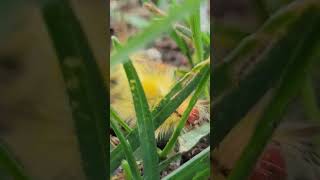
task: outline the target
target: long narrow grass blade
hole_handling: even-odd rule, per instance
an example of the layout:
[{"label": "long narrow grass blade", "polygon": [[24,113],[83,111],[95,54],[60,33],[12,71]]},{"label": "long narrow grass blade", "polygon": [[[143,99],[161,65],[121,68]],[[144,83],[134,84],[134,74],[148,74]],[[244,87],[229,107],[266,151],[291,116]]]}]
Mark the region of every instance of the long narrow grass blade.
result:
[{"label": "long narrow grass blade", "polygon": [[149,180],[156,179],[160,179],[160,173],[158,169],[158,157],[155,138],[153,121],[151,115],[148,104],[142,85],[140,81],[137,73],[131,61],[127,61],[127,62],[123,64],[130,86],[131,91],[134,105],[135,109],[138,129],[139,137],[143,155],[144,175],[144,179]]},{"label": "long narrow grass blade", "polygon": [[[286,52],[294,52],[297,45],[301,37],[296,35],[306,33],[306,29],[304,27],[308,25],[308,20],[313,16],[306,12],[293,24],[291,30],[282,38],[277,42],[273,44],[262,54],[258,57],[257,62],[255,62],[247,72],[244,72],[245,76],[240,78],[234,87],[228,90],[222,98],[215,101],[212,107],[215,113],[215,120],[213,121],[211,131],[214,132],[212,140],[213,148],[217,146],[220,142],[233,127],[249,110],[274,84],[282,74],[286,66],[290,61]],[[213,87],[216,87],[215,81],[213,81]],[[213,78],[218,76],[217,70],[215,75]]]},{"label": "long narrow grass blade", "polygon": [[197,59],[196,58],[195,64],[196,64],[204,60],[203,55],[203,50],[202,37],[200,23],[200,5],[199,5],[193,15],[191,16],[190,21],[190,26],[192,33],[192,37],[193,43],[195,47],[195,51]]},{"label": "long narrow grass blade", "polygon": [[186,42],[183,38],[179,36],[175,30],[173,30],[170,34],[171,38],[175,41],[177,45],[180,49],[183,54],[187,56],[189,64],[193,67],[193,65],[191,53],[189,48]]},{"label": "long narrow grass blade", "polygon": [[[255,33],[243,39],[239,45],[225,58],[224,58],[222,63],[217,65],[214,67],[215,75],[213,78],[214,85],[213,91],[213,95],[216,97],[222,94],[231,88],[237,85],[236,78],[240,75],[234,75],[234,69],[237,69],[238,65],[245,64],[244,62],[249,61],[247,66],[251,64],[249,60],[252,56],[253,52],[261,54],[267,47],[280,40],[288,31],[294,22],[302,16],[306,10],[310,7],[315,6],[319,8],[319,4],[314,1],[297,1],[280,10],[267,20],[265,24]],[[215,29],[219,30],[219,25],[215,25]]]},{"label": "long narrow grass blade", "polygon": [[287,67],[281,79],[280,84],[276,90],[272,99],[264,111],[260,121],[258,123],[256,129],[244,151],[236,165],[234,170],[230,173],[229,180],[245,179],[250,175],[251,170],[268,141],[271,137],[274,131],[281,120],[286,108],[291,100],[298,94],[300,89],[307,74],[306,74],[308,67],[312,61],[312,55],[316,43],[319,43],[320,19],[320,14],[318,9],[311,9],[308,13],[310,18],[306,21],[309,23],[304,26],[306,30],[303,36],[300,32],[300,39],[295,48],[291,57],[288,57],[291,61]]},{"label": "long narrow grass blade", "polygon": [[70,6],[69,1],[63,0],[56,0],[45,3],[42,9],[43,16],[50,36],[57,54],[60,66],[65,82],[75,125],[76,133],[79,143],[82,160],[82,164],[85,174],[88,179],[108,179],[108,156],[109,136],[106,137],[107,127],[107,121],[108,117],[106,112],[108,100],[104,81],[97,65],[94,57],[79,23]]},{"label": "long narrow grass blade", "polygon": [[159,168],[161,172],[162,171],[174,161],[175,161],[181,158],[181,154],[176,154],[166,159],[159,164]]},{"label": "long narrow grass blade", "polygon": [[123,118],[122,120],[121,118],[111,106],[110,109],[110,113],[113,118],[128,132],[130,132],[133,130],[124,122]]},{"label": "long narrow grass blade", "polygon": [[[187,56],[189,63],[193,68],[193,65],[191,53],[187,44],[184,39],[180,37],[174,29],[170,31],[170,37],[174,40],[179,48],[183,54]],[[145,3],[144,6],[145,7],[151,12],[157,16],[160,17],[165,17],[168,15],[160,9],[155,6],[154,4],[150,3]]]},{"label": "long narrow grass blade", "polygon": [[[146,97],[140,80],[132,62],[127,60],[123,65],[128,81],[130,88],[132,96],[136,116],[139,138],[143,155],[144,175],[144,179],[160,179],[160,172],[158,169],[158,157],[155,138],[153,122],[147,99]],[[112,41],[117,51],[121,48],[121,45],[117,39],[113,36]]]},{"label": "long narrow grass blade", "polygon": [[[201,173],[203,173],[203,171],[208,171],[210,168],[210,156],[209,158],[210,147],[207,148],[195,156],[190,160],[181,166],[176,170],[171,173],[167,176],[162,179],[165,180],[184,180],[189,179],[192,177],[197,177],[198,175],[196,174]],[[208,175],[206,178],[202,178],[205,179],[209,178],[208,177]]]},{"label": "long narrow grass blade", "polygon": [[124,172],[125,180],[132,180],[133,175],[132,175],[129,164],[128,163],[125,159],[123,162],[122,160],[121,166]]},{"label": "long narrow grass blade", "polygon": [[[111,173],[115,171],[119,166],[121,163],[121,162],[125,157],[125,155],[123,151],[120,147],[116,146],[110,153],[110,171]],[[138,131],[136,127],[127,137],[127,139],[129,142],[131,146],[133,151],[134,151],[140,146],[139,137]]]},{"label": "long narrow grass blade", "polygon": [[127,141],[126,139],[120,130],[116,123],[112,118],[110,121],[112,129],[113,129],[116,135],[119,139],[120,143],[119,146],[121,146],[122,150],[123,150],[127,160],[129,164],[130,172],[132,173],[132,177],[136,180],[140,180],[142,179],[139,172],[138,166],[134,157],[132,149],[130,145]]},{"label": "long narrow grass blade", "polygon": [[185,17],[194,11],[197,6],[198,8],[201,1],[202,0],[185,0],[178,5],[171,7],[169,13],[168,11],[168,15],[160,20],[150,23],[148,27],[144,29],[142,33],[138,34],[134,37],[129,40],[126,45],[113,54],[112,53],[111,58],[110,65],[113,66],[119,63],[126,61],[128,56],[132,53],[138,50],[144,46],[146,44],[150,42],[156,38],[164,32],[169,30],[172,27],[168,25],[171,24]]}]

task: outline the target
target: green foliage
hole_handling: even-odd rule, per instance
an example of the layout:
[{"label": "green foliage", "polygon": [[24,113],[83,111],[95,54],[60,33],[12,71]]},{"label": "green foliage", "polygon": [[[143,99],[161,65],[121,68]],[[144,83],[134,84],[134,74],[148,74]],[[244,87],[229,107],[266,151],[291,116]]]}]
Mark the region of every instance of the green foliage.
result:
[{"label": "green foliage", "polygon": [[[229,180],[247,179],[258,158],[264,149],[278,125],[281,121],[289,103],[297,96],[302,94],[303,100],[310,118],[317,119],[319,112],[315,99],[314,88],[310,80],[310,67],[314,62],[315,54],[319,51],[320,11],[320,2],[309,0],[311,1],[296,1],[289,4],[270,16],[258,30],[242,40],[236,48],[228,55],[214,68],[213,85],[214,102],[212,106],[215,115],[211,128],[212,137],[211,142],[211,147],[214,151],[227,135],[262,98],[266,93],[271,91],[272,95],[266,106],[262,110],[262,115],[258,117],[256,127],[249,141],[231,173],[228,177]],[[260,8],[266,8],[261,2],[267,3],[267,1],[253,1]],[[262,20],[269,16],[265,11],[260,16]]]},{"label": "green foliage", "polygon": [[[173,25],[178,19],[187,18],[188,15],[199,16],[199,12],[197,7],[200,7],[200,1],[190,1],[186,0],[184,3],[172,5],[167,15],[161,17],[157,17],[157,21],[152,22],[140,33],[130,38],[121,48],[115,37],[113,37],[113,43],[117,50],[111,55],[111,65],[122,63],[128,78],[130,86],[135,85],[131,90],[137,119],[137,127],[132,129],[126,138],[133,151],[139,150],[143,161],[144,173],[144,179],[159,179],[160,171],[164,170],[172,161],[180,157],[180,153],[167,157],[167,155],[172,149],[176,143],[183,127],[187,120],[188,116],[207,83],[209,79],[210,69],[210,59],[204,61],[203,57],[205,52],[204,47],[208,47],[210,43],[210,38],[200,30],[200,21],[195,21],[192,23],[193,31],[186,26],[182,25],[186,30],[192,32],[192,36],[186,38],[195,39],[189,42],[197,43],[196,50],[202,54],[197,53],[198,61],[193,61],[193,57],[187,44],[187,40],[175,29]],[[138,76],[133,65],[128,58],[128,55],[149,42],[158,38],[160,32],[170,36],[177,44],[181,51],[190,59],[190,63],[195,66],[188,72],[183,75],[166,96],[161,99],[157,106],[150,109],[147,102]],[[183,114],[179,127],[174,133],[169,142],[163,151],[159,150],[156,151],[154,132],[195,90],[188,107]],[[112,172],[118,167],[126,155],[125,150],[118,145],[112,150],[110,155],[111,159],[110,170]],[[201,44],[203,39],[205,39],[205,44]],[[162,162],[158,161],[160,155]],[[194,171],[189,174],[197,174]],[[131,164],[128,160],[128,165],[131,166]],[[207,162],[206,166],[209,167],[209,163]],[[205,54],[209,54],[207,49]],[[207,178],[209,174],[204,174]],[[161,29],[158,25],[161,24]]]},{"label": "green foliage", "polygon": [[[291,6],[276,15],[277,18],[272,18],[266,23],[260,31],[243,40],[237,48],[220,64],[216,66],[214,70],[215,74],[213,77],[213,94],[216,98],[223,94],[224,98],[215,101],[211,108],[215,110],[215,120],[211,130],[215,131],[212,141],[213,147],[220,143],[225,136],[232,128],[249,110],[274,84],[278,80],[286,66],[291,62],[287,52],[294,52],[301,37],[296,34],[308,33],[305,28],[309,23],[310,14],[307,13],[312,3],[308,5],[298,6]],[[295,18],[289,18],[290,23],[283,21],[286,28],[281,30],[287,33],[276,34],[272,32],[272,36],[265,35],[264,32],[274,29],[271,25],[275,22],[279,22],[278,18],[283,20],[283,17],[293,17],[286,14],[293,14],[293,11],[298,11]],[[267,42],[266,37],[270,39]]]},{"label": "green foliage", "polygon": [[164,180],[181,180],[190,179],[190,177],[199,178],[197,179],[201,178],[205,179],[208,178],[209,174],[208,172],[210,168],[209,163],[210,148],[208,147],[200,153],[195,156],[190,160],[174,171],[169,175],[164,178]]},{"label": "green foliage", "polygon": [[[43,4],[42,11],[43,17],[50,37],[57,55],[62,74],[66,83],[66,90],[68,94],[76,131],[76,135],[79,143],[82,162],[82,166],[87,179],[109,179],[107,170],[108,168],[108,147],[109,143],[105,134],[107,131],[106,119],[108,119],[106,112],[108,104],[107,92],[103,78],[93,54],[89,46],[88,42],[79,22],[72,10],[68,1],[62,0],[54,0]],[[77,86],[71,85],[70,82],[77,82]]]},{"label": "green foliage", "polygon": [[166,17],[156,21],[154,21],[147,27],[140,33],[131,38],[125,45],[113,54],[112,53],[111,58],[110,65],[113,66],[119,63],[125,62],[128,55],[140,49],[146,44],[150,42],[156,38],[164,32],[170,30],[171,26],[171,24],[185,17],[195,10],[200,4],[201,0],[185,0],[184,2],[180,4],[170,8],[170,10],[167,16]]}]

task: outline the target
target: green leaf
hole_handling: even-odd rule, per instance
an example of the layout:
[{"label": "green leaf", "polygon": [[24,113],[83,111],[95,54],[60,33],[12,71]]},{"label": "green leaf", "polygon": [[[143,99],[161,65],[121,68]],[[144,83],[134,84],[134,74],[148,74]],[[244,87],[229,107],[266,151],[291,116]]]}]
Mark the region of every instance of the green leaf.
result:
[{"label": "green leaf", "polygon": [[193,15],[191,16],[190,21],[190,26],[192,33],[192,37],[193,43],[195,47],[195,53],[197,58],[195,62],[195,64],[196,64],[204,60],[203,55],[203,51],[202,36],[200,24],[200,5],[199,5]]},{"label": "green leaf", "polygon": [[[123,150],[119,147],[118,146],[110,152],[110,171],[111,173],[118,168],[121,162],[125,157]],[[127,141],[128,140],[130,145],[131,145],[133,151],[135,151],[140,145],[138,131],[136,127],[127,137]]]},{"label": "green leaf", "polygon": [[208,122],[206,122],[199,127],[195,128],[188,132],[182,135],[181,136],[179,140],[179,150],[181,153],[186,152],[193,148],[199,141],[202,138],[206,136],[210,133],[210,123]]},{"label": "green leaf", "polygon": [[[234,73],[235,70],[239,65],[247,63],[250,65],[250,58],[257,59],[253,56],[255,52],[258,55],[263,53],[266,49],[283,38],[287,33],[291,27],[304,13],[310,7],[314,6],[319,8],[319,4],[318,4],[313,1],[305,1],[301,2],[295,2],[284,8],[280,10],[268,19],[266,23],[255,33],[245,38],[241,42],[228,56],[224,58],[222,62],[214,67],[215,76],[213,78],[214,85],[213,92],[213,96],[217,97],[221,95],[229,89],[236,85],[235,81],[239,75]],[[213,28],[218,30],[221,26],[217,23]],[[222,31],[226,31],[223,28]]]},{"label": "green leaf", "polygon": [[130,168],[130,167],[127,161],[123,160],[125,161],[122,161],[121,165],[123,169],[125,178],[125,180],[132,180],[133,175],[132,174]]},{"label": "green leaf", "polygon": [[153,121],[151,115],[148,104],[142,85],[140,81],[137,73],[131,61],[127,61],[127,62],[123,64],[128,80],[132,95],[134,105],[135,109],[138,129],[139,137],[143,155],[144,175],[144,179],[160,179],[160,173],[158,169],[158,157],[155,138]]},{"label": "green leaf", "polygon": [[[168,153],[172,150],[181,132],[184,127],[189,116],[189,115],[201,94],[201,93],[205,87],[210,75],[210,68],[208,67],[207,66],[206,71],[204,71],[196,89],[194,94],[192,96],[188,105],[186,109],[183,113],[178,125],[174,131],[172,136],[170,137],[169,141],[166,145],[162,152],[160,153],[160,157],[166,157]],[[209,63],[209,62],[210,61],[206,62]]]},{"label": "green leaf", "polygon": [[181,154],[177,153],[179,154],[172,155],[174,156],[169,157],[160,163],[159,166],[160,171],[166,170],[165,169],[166,167],[170,165],[170,163],[174,162],[172,161],[178,161],[176,160],[181,159]]},{"label": "green leaf", "polygon": [[172,39],[176,42],[177,46],[179,47],[183,54],[187,56],[189,64],[193,67],[192,56],[189,48],[186,42],[183,38],[179,36],[175,30],[174,30],[172,31],[171,31],[170,35]]},{"label": "green leaf", "polygon": [[[208,63],[204,66],[197,66],[192,69],[191,72],[186,74],[171,90],[160,102],[157,107],[156,106],[152,112],[153,121],[154,125],[154,130],[156,130],[180,105],[192,92],[196,88],[199,81],[205,70],[210,67]],[[125,157],[121,149],[117,147],[111,152],[110,159],[111,157],[110,166],[110,172],[112,172],[119,166],[121,161]],[[136,127],[127,137],[127,138],[131,145],[134,151],[140,146],[138,133]],[[192,77],[191,81],[188,77]],[[183,90],[182,88],[183,85]]]},{"label": "green leaf", "polygon": [[128,132],[131,132],[132,130],[121,118],[111,106],[110,108],[110,113],[113,118]]},{"label": "green leaf", "polygon": [[123,134],[121,132],[119,128],[112,118],[110,121],[112,129],[113,129],[116,135],[119,139],[120,143],[118,146],[120,146],[124,152],[125,155],[127,160],[127,163],[129,163],[129,167],[130,171],[129,171],[132,176],[129,177],[133,177],[136,180],[141,180],[140,172],[139,171],[138,166],[134,157],[132,149],[130,145],[127,141]]},{"label": "green leaf", "polygon": [[185,0],[185,1],[180,3],[180,4],[170,8],[168,15],[160,20],[155,21],[149,24],[149,26],[144,29],[143,32],[136,35],[129,40],[126,45],[125,45],[120,49],[118,51],[111,55],[111,59],[110,63],[111,67],[119,63],[125,62],[130,54],[138,50],[144,46],[146,44],[159,37],[162,33],[171,29],[171,24],[185,17],[191,13],[194,12],[195,8],[199,6],[201,0]]},{"label": "green leaf", "polygon": [[300,32],[299,40],[292,52],[292,56],[288,57],[290,60],[284,73],[279,82],[279,86],[275,89],[274,96],[265,109],[248,144],[245,149],[239,160],[238,160],[234,169],[231,173],[228,179],[231,180],[246,179],[249,175],[259,156],[275,130],[282,119],[282,117],[290,101],[298,94],[307,74],[308,67],[311,63],[315,45],[320,42],[319,40],[320,36],[318,32],[320,31],[320,16],[319,9],[315,9],[311,8],[307,14],[309,18],[306,22],[305,26],[301,26],[304,28],[304,33]]},{"label": "green leaf", "polygon": [[[131,92],[134,106],[136,114],[137,123],[139,138],[140,142],[143,142],[141,146],[142,150],[143,158],[142,156],[144,167],[144,178],[147,179],[155,178],[158,179],[160,178],[159,174],[159,170],[157,168],[158,160],[158,156],[156,146],[154,131],[154,127],[151,114],[145,94],[141,83],[137,73],[131,61],[128,61],[123,64],[123,67],[126,73]],[[116,37],[112,37],[113,44],[117,51],[121,48],[121,44]]]},{"label": "green leaf", "polygon": [[[175,93],[172,93],[177,90],[174,86],[171,91],[167,94],[169,95],[163,98],[163,102],[162,99],[159,104],[154,110],[152,113],[154,118],[155,127],[159,127],[164,121],[166,119],[178,108],[181,104],[191,93],[197,86],[200,80],[206,71],[210,68],[210,64],[208,63],[201,63],[194,67],[186,76],[187,78],[190,74],[194,74],[194,76],[179,92]],[[179,83],[176,85],[179,86]]]},{"label": "green leaf", "polygon": [[[226,135],[234,126],[249,110],[275,83],[283,72],[286,66],[290,61],[287,52],[294,52],[297,45],[301,38],[296,34],[302,34],[306,32],[305,26],[309,23],[308,19],[312,17],[306,9],[303,15],[291,25],[291,30],[287,32],[284,36],[272,44],[262,52],[259,52],[259,56],[254,60],[250,59],[250,55],[246,60],[253,61],[253,65],[242,64],[244,68],[250,67],[249,70],[245,69],[240,72],[245,75],[241,76],[237,74],[234,76],[239,78],[235,84],[231,89],[225,90],[225,93],[222,98],[216,100],[211,108],[215,110],[215,120],[213,121],[211,131],[214,132],[212,140],[213,149],[221,142]],[[217,70],[213,79],[219,75]],[[214,81],[213,87],[217,87],[216,82]],[[224,72],[220,69],[220,74]],[[234,67],[239,68],[239,65]]]},{"label": "green leaf", "polygon": [[108,179],[108,156],[109,136],[106,137],[108,123],[107,122],[108,117],[106,112],[108,104],[107,92],[104,81],[97,65],[93,54],[89,46],[80,24],[73,12],[68,1],[62,0],[56,0],[46,2],[42,8],[43,15],[48,31],[53,43],[53,47],[55,48],[60,66],[65,82],[73,117],[82,160],[82,166],[87,179]]},{"label": "green leaf", "polygon": [[[208,171],[209,168],[210,170],[210,156],[209,158],[210,147],[207,148],[198,154],[181,166],[176,170],[171,173],[167,176],[162,179],[165,180],[184,180],[189,179],[192,177],[197,177],[199,173],[203,174],[203,171]],[[208,177],[208,175],[206,178],[202,178],[205,179],[209,178]]]}]

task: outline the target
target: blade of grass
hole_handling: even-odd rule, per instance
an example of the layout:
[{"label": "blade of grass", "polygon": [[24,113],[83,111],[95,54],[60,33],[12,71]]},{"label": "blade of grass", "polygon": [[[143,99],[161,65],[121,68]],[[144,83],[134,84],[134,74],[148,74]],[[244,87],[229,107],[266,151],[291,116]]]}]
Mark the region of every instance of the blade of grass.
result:
[{"label": "blade of grass", "polygon": [[20,163],[14,159],[13,155],[10,153],[8,149],[2,141],[0,141],[0,168],[1,170],[5,170],[5,173],[9,175],[16,180],[31,180],[31,179],[25,172],[25,171]]},{"label": "blade of grass", "polygon": [[203,170],[198,172],[192,179],[193,180],[200,180],[209,179],[210,175],[210,170],[211,169],[207,168]]},{"label": "blade of grass", "polygon": [[196,177],[199,172],[201,173],[207,169],[210,169],[210,156],[209,158],[210,147],[207,147],[207,148],[198,154],[174,171],[167,176],[162,179],[165,180],[181,180],[190,179],[190,177]]},{"label": "blade of grass", "polygon": [[142,180],[142,178],[140,175],[139,169],[133,154],[132,148],[124,136],[114,120],[112,119],[110,119],[111,126],[114,131],[116,135],[119,139],[120,143],[118,146],[121,146],[122,150],[123,150],[127,160],[129,164],[130,174],[132,174],[133,175],[129,177],[133,177],[136,180]]},{"label": "blade of grass", "polygon": [[190,19],[190,28],[192,32],[192,37],[193,43],[195,47],[195,53],[197,58],[196,59],[195,64],[196,64],[204,60],[203,55],[203,51],[202,38],[200,22],[200,4],[199,4]]},{"label": "blade of grass", "polygon": [[[280,40],[286,33],[293,23],[303,15],[308,8],[314,6],[319,8],[319,4],[318,4],[313,1],[305,1],[301,2],[295,2],[280,10],[268,19],[266,23],[255,33],[249,36],[242,41],[227,57],[223,59],[222,63],[219,64],[214,67],[215,75],[213,78],[214,86],[212,95],[216,97],[227,91],[227,89],[231,88],[236,85],[234,75],[232,75],[235,68],[244,60],[254,52],[264,51],[265,48],[275,40],[276,41]],[[215,28],[218,28],[218,25],[215,25]]]},{"label": "blade of grass", "polygon": [[[177,45],[180,49],[184,55],[186,55],[191,66],[193,67],[192,56],[191,58],[191,53],[185,40],[180,37],[175,30],[171,30],[173,31],[170,31],[170,37],[175,41]],[[167,15],[167,14],[153,4],[151,3],[145,3],[144,6],[145,7],[151,12],[157,16],[160,17],[166,17]]]},{"label": "blade of grass", "polygon": [[[154,130],[154,126],[151,114],[147,100],[141,83],[137,73],[131,61],[128,61],[123,64],[123,67],[127,76],[128,82],[130,86],[134,107],[136,113],[136,117],[139,137],[143,155],[144,175],[144,179],[160,179],[160,172],[158,169],[158,157],[155,138]],[[119,42],[116,38],[112,38],[114,44],[117,51],[122,47]]]},{"label": "blade of grass", "polygon": [[110,113],[113,118],[129,133],[133,130],[121,119],[121,118],[111,106],[110,108]]},{"label": "blade of grass", "polygon": [[181,158],[181,154],[176,154],[166,159],[159,164],[159,170],[161,171],[165,170],[165,168],[169,166],[171,162],[175,161]]},{"label": "blade of grass", "polygon": [[[121,162],[125,157],[123,150],[119,147],[118,146],[110,152],[110,171],[111,173],[115,171],[119,166]],[[139,137],[137,128],[136,128],[127,136],[127,140],[128,140],[130,145],[131,145],[133,151],[135,151],[140,145],[139,141]]]},{"label": "blade of grass", "polygon": [[171,31],[170,35],[171,37],[176,43],[184,55],[186,55],[187,58],[189,63],[191,66],[192,68],[194,65],[192,61],[192,58],[191,53],[187,44],[184,39],[179,36],[175,30],[174,30],[172,31]]},{"label": "blade of grass", "polygon": [[144,46],[146,44],[159,37],[163,32],[167,31],[171,28],[171,24],[174,22],[179,20],[185,17],[191,13],[195,10],[195,7],[198,7],[201,1],[202,0],[186,0],[176,6],[172,7],[171,7],[167,17],[163,18],[160,20],[152,22],[148,27],[144,29],[142,33],[136,35],[129,40],[126,45],[119,49],[118,51],[111,55],[111,59],[110,63],[111,67],[119,63],[126,61],[126,57],[133,52],[138,50]]},{"label": "blade of grass", "polygon": [[[154,130],[158,128],[180,105],[191,93],[196,87],[206,66],[202,67],[203,66],[197,66],[193,68],[191,73],[186,74],[186,76],[182,79],[183,81],[179,81],[171,90],[160,102],[158,106],[152,111],[152,115],[154,124]],[[121,161],[124,157],[123,153],[120,148],[115,148],[111,153],[110,158],[111,156],[110,171],[112,172],[119,166]],[[127,137],[134,151],[139,147],[138,134],[136,127]],[[183,84],[185,80],[189,79],[186,77],[192,75],[194,76],[184,87]],[[183,90],[181,89],[183,85]]]},{"label": "blade of grass", "polygon": [[[181,103],[185,100],[196,87],[204,72],[210,66],[208,62],[204,62],[199,64],[198,64],[188,73],[180,80],[160,102],[154,109],[152,112],[155,122],[156,127],[157,127],[176,110]],[[186,81],[189,80],[188,84],[183,86],[184,81]],[[192,79],[188,79],[191,75]]]},{"label": "blade of grass", "polygon": [[126,160],[123,160],[121,164],[122,168],[124,172],[124,176],[125,180],[132,180],[133,175],[132,175],[129,164],[128,163]]},{"label": "blade of grass", "polygon": [[81,26],[70,6],[69,1],[61,0],[53,0],[43,4],[42,10],[43,16],[50,36],[57,54],[58,59],[65,82],[71,108],[80,150],[82,161],[82,166],[87,179],[108,179],[108,156],[109,136],[106,137],[107,127],[107,116],[106,112],[108,100],[106,92],[105,84],[87,40],[81,28]]},{"label": "blade of grass", "polygon": [[160,155],[160,157],[166,157],[169,152],[173,149],[178,137],[180,134],[185,125],[190,113],[192,110],[192,109],[196,103],[201,94],[201,93],[206,86],[206,81],[207,83],[210,73],[210,69],[209,67],[203,72],[203,76],[202,76],[196,89],[195,92],[191,98],[189,103],[180,120],[178,125],[174,131],[172,136],[170,137],[169,141],[161,152]]},{"label": "blade of grass", "polygon": [[204,44],[204,46],[210,48],[210,33],[202,32],[201,34],[202,40]]},{"label": "blade of grass", "polygon": [[130,86],[131,91],[135,109],[138,129],[139,137],[143,155],[144,175],[144,179],[149,180],[156,179],[160,179],[160,173],[158,169],[158,156],[156,146],[155,136],[154,131],[154,127],[151,114],[145,94],[137,73],[131,61],[127,61],[127,62],[123,64]]},{"label": "blade of grass", "polygon": [[[193,37],[192,31],[188,28],[182,25],[178,24],[177,24],[173,27],[177,34],[178,36],[179,34],[180,38],[184,40],[184,42],[188,41],[192,42]],[[203,57],[205,57],[209,56],[210,52],[210,36],[209,34],[205,32],[201,32],[201,40],[203,45],[202,49],[209,51],[206,53],[205,54],[203,50]],[[204,56],[205,55],[207,56]]]},{"label": "blade of grass", "polygon": [[274,131],[281,120],[286,108],[291,100],[298,94],[305,78],[308,67],[312,59],[311,57],[314,49],[314,44],[319,43],[320,19],[320,12],[316,9],[310,9],[311,18],[307,22],[309,23],[304,28],[306,29],[306,33],[302,37],[290,58],[291,60],[284,73],[279,85],[274,94],[274,96],[264,111],[260,121],[258,123],[256,129],[244,151],[228,179],[231,180],[246,179],[249,175],[251,170],[268,141],[271,137]]},{"label": "blade of grass", "polygon": [[[282,38],[278,42],[273,44],[267,51],[262,54],[259,60],[260,62],[255,65],[251,72],[249,72],[236,86],[231,89],[222,97],[214,102],[212,108],[215,112],[215,121],[213,121],[211,128],[212,132],[214,132],[212,140],[213,149],[221,142],[226,135],[233,127],[249,110],[274,84],[274,83],[280,76],[290,60],[287,56],[287,52],[294,52],[295,49],[301,37],[295,34],[305,34],[306,29],[304,27],[308,25],[308,21],[313,15],[306,12],[308,12],[307,10],[298,21],[292,25],[292,29]],[[216,82],[214,81],[213,87],[216,87]],[[218,76],[218,72],[216,71],[215,77]]]}]

